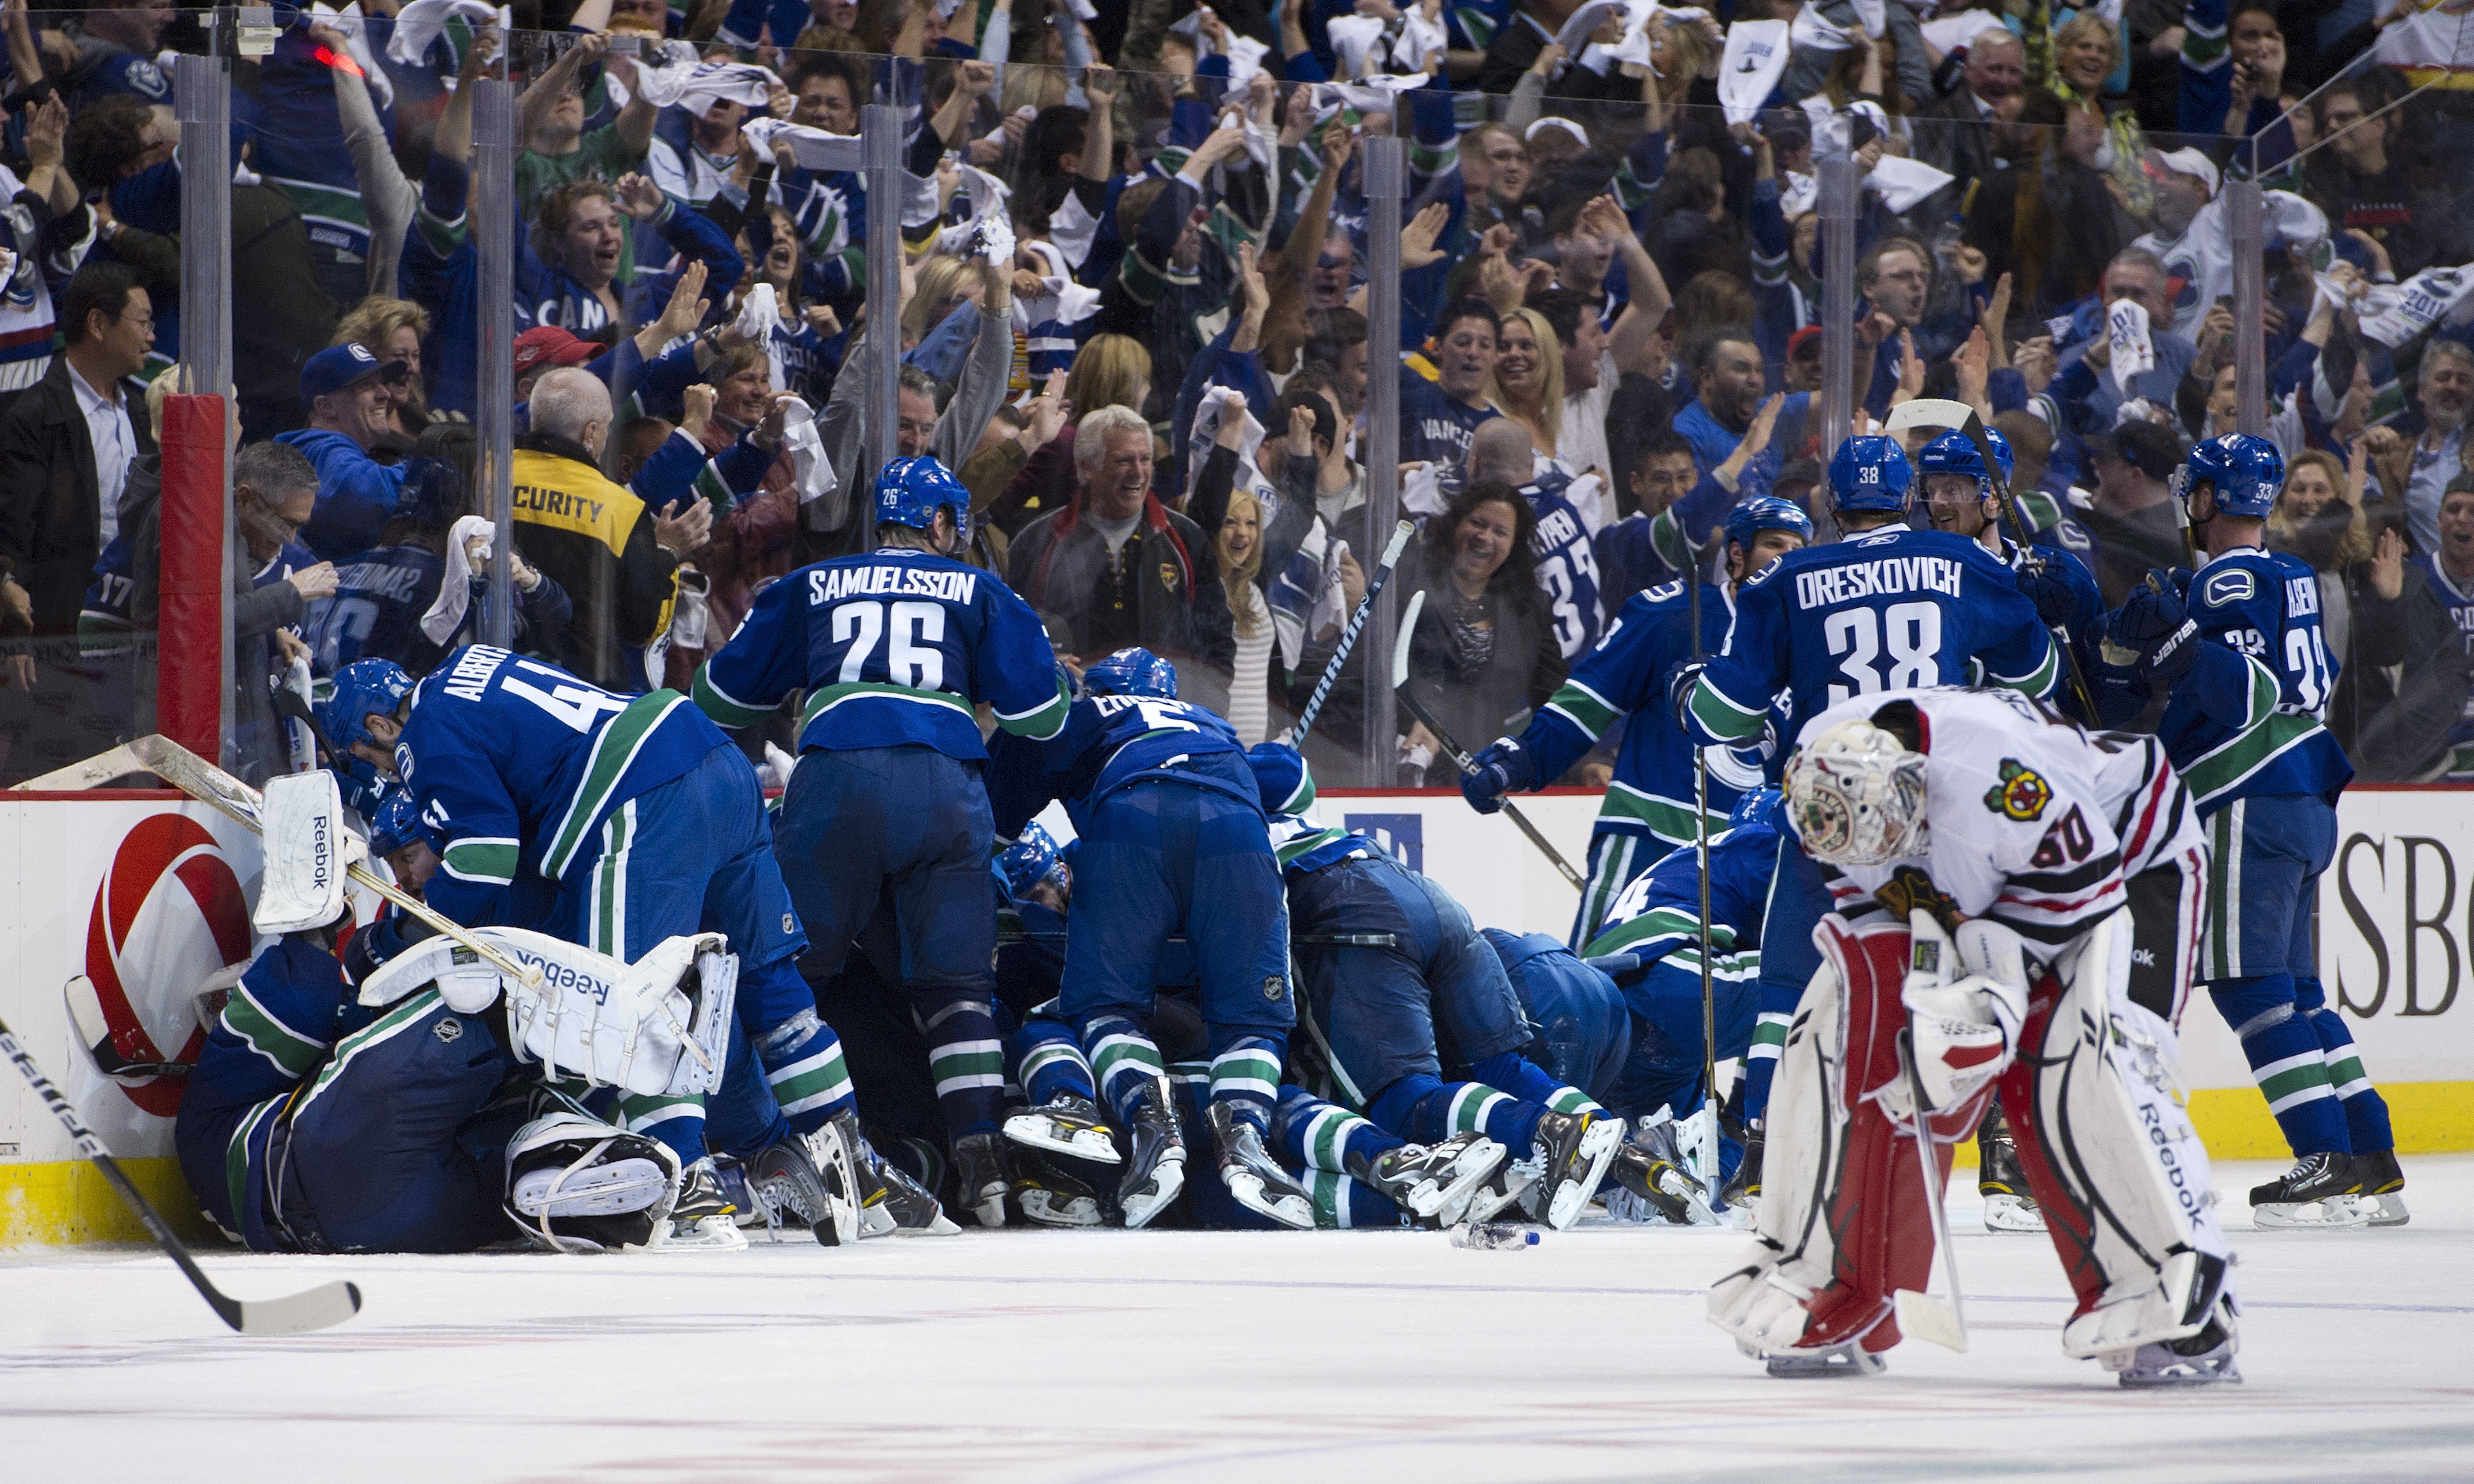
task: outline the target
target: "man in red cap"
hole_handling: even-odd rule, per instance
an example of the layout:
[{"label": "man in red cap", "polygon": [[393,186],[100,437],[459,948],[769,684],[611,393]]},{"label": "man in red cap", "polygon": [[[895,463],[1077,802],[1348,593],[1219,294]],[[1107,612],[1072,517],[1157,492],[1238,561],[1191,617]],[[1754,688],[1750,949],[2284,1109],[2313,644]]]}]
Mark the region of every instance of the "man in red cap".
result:
[{"label": "man in red cap", "polygon": [[519,403],[529,400],[534,381],[543,374],[557,367],[584,365],[604,353],[605,348],[595,342],[584,340],[563,328],[545,326],[523,331],[515,340],[513,350],[514,395]]}]

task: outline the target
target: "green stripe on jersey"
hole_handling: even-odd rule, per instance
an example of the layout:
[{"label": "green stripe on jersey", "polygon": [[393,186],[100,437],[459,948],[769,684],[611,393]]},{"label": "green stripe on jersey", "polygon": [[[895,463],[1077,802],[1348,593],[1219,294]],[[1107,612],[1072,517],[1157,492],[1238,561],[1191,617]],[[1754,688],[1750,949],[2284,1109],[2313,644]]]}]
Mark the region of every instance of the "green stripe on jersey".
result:
[{"label": "green stripe on jersey", "polygon": [[465,880],[504,884],[513,882],[519,869],[520,846],[512,840],[474,838],[450,843],[441,859],[441,867],[450,875]]},{"label": "green stripe on jersey", "polygon": [[221,1015],[225,1028],[288,1076],[297,1080],[305,1078],[327,1053],[327,1045],[298,1034],[270,1013],[253,998],[245,983],[235,987]]},{"label": "green stripe on jersey", "polygon": [[696,706],[718,724],[731,729],[742,728],[762,720],[772,709],[754,707],[730,696],[712,682],[709,675],[711,660],[696,668],[691,686],[691,696]]},{"label": "green stripe on jersey", "polygon": [[1624,713],[1583,684],[1568,679],[1548,700],[1546,709],[1564,716],[1581,729],[1589,742],[1595,742]]},{"label": "green stripe on jersey", "polygon": [[998,725],[1009,734],[1024,736],[1035,741],[1051,740],[1061,732],[1069,717],[1072,698],[1063,677],[1056,678],[1056,693],[1031,712],[1011,717],[1002,712],[994,713]]},{"label": "green stripe on jersey", "polygon": [[611,718],[599,734],[582,778],[539,869],[546,879],[560,880],[645,742],[674,707],[690,704],[678,692],[664,689],[642,695]]},{"label": "green stripe on jersey", "polygon": [[966,718],[973,718],[973,708],[954,693],[883,683],[858,682],[828,686],[811,693],[803,711],[802,730],[827,711],[845,702],[874,697],[942,706],[958,711]]}]

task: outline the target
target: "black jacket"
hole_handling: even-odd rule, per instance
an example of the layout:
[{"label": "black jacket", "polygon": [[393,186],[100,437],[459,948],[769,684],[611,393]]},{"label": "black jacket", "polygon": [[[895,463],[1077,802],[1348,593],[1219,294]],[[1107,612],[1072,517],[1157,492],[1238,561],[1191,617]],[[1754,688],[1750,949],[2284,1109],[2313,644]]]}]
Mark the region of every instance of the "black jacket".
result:
[{"label": "black jacket", "polygon": [[[1143,519],[1127,542],[1136,584],[1138,643],[1164,658],[1203,660],[1225,670],[1234,659],[1233,624],[1221,584],[1214,547],[1196,523],[1147,496]],[[1109,553],[1103,534],[1085,519],[1079,491],[1071,504],[1026,526],[1010,543],[1007,583],[1051,623],[1051,638],[1068,652],[1092,658],[1098,648],[1091,608]]]},{"label": "black jacket", "polygon": [[[65,355],[60,355],[41,380],[19,397],[0,419],[0,569],[30,592],[36,634],[72,634],[100,553],[100,496],[93,450]],[[124,383],[122,392],[135,437],[137,458],[157,452],[144,401]]]}]

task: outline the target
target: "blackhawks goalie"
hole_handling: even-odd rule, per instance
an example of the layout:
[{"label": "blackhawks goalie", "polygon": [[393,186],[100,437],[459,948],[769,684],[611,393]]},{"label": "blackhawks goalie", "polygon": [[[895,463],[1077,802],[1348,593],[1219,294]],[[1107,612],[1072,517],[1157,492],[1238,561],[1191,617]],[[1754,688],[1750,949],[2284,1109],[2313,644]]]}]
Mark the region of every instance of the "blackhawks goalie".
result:
[{"label": "blackhawks goalie", "polygon": [[[1778,1375],[1875,1372],[1900,1337],[1894,1293],[1926,1290],[1935,1241],[1912,1139],[1928,1130],[1940,1179],[1997,1092],[2010,1115],[2026,1177],[2078,1302],[2061,1336],[2066,1355],[2097,1359],[2131,1387],[2237,1381],[2235,1302],[2203,1148],[2171,1093],[2180,993],[2133,993],[2134,946],[2188,981],[2206,859],[2183,786],[2147,741],[2092,736],[2017,693],[1937,689],[1861,695],[1811,718],[1785,770],[1787,818],[1828,884],[1834,907],[1814,932],[1823,958],[1790,1023],[1770,1109],[1766,1180],[1752,1251],[1710,1291],[1709,1317]],[[1927,1108],[1914,1109],[1900,1054],[1907,1038]]]}]

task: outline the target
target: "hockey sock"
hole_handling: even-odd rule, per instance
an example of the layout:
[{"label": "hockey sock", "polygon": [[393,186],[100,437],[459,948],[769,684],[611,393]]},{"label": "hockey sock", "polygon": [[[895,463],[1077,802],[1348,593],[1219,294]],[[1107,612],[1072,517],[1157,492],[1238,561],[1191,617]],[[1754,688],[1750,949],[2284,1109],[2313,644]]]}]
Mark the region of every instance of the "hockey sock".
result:
[{"label": "hockey sock", "polygon": [[855,1104],[855,1093],[837,1033],[811,1010],[802,1010],[757,1038],[755,1050],[785,1118],[795,1131],[808,1134],[821,1128],[832,1116]]},{"label": "hockey sock", "polygon": [[1470,1070],[1472,1079],[1529,1102],[1540,1103],[1554,1111],[1565,1113],[1588,1113],[1601,1117],[1607,1116],[1607,1110],[1578,1088],[1558,1083],[1552,1076],[1517,1052],[1505,1052],[1473,1064]]},{"label": "hockey sock", "polygon": [[930,1070],[947,1131],[954,1137],[996,1130],[1002,1112],[1005,1083],[1004,1051],[988,1001],[958,1000],[936,1011],[926,1021]]},{"label": "hockey sock", "polygon": [[1227,1032],[1211,1027],[1212,1053],[1210,1101],[1232,1105],[1236,1111],[1268,1133],[1279,1089],[1285,1057],[1285,1036],[1249,1032]]},{"label": "hockey sock", "polygon": [[1426,1074],[1412,1074],[1388,1086],[1368,1109],[1375,1121],[1411,1141],[1430,1145],[1463,1132],[1479,1131],[1504,1144],[1514,1158],[1525,1158],[1534,1144],[1537,1125],[1548,1109],[1541,1104],[1516,1098],[1481,1083],[1446,1083]]},{"label": "hockey sock", "polygon": [[1097,1081],[1090,1063],[1061,1025],[1052,1021],[1034,1021],[1010,1038],[1025,1102],[1036,1107],[1062,1096],[1076,1096],[1097,1103]]},{"label": "hockey sock", "polygon": [[1742,1099],[1737,1114],[1747,1120],[1764,1119],[1771,1085],[1797,1003],[1801,998],[1801,987],[1777,985],[1764,981],[1758,985],[1761,1002],[1741,1082]]},{"label": "hockey sock", "polygon": [[942,1185],[945,1160],[939,1149],[930,1140],[915,1136],[904,1136],[877,1147],[879,1157],[908,1174],[930,1191],[937,1191]]},{"label": "hockey sock", "polygon": [[1398,1227],[1402,1221],[1400,1210],[1391,1200],[1343,1174],[1308,1168],[1299,1178],[1313,1201],[1317,1229],[1325,1229]]},{"label": "hockey sock", "polygon": [[654,1138],[673,1151],[684,1167],[705,1157],[705,1104],[703,1096],[677,1097],[622,1093],[616,1102],[615,1119],[632,1132]]},{"label": "hockey sock", "polygon": [[2316,978],[2296,978],[2296,1005],[2303,1017],[2308,1019],[2320,1046],[2330,1083],[2343,1109],[2351,1152],[2364,1155],[2390,1150],[2395,1146],[2387,1105],[2368,1077],[2348,1029],[2337,1010],[2325,1005],[2323,988]]},{"label": "hockey sock", "polygon": [[2351,1153],[2344,1113],[2330,1081],[2328,1061],[2309,1017],[2296,1012],[2292,977],[2278,975],[2222,981],[2209,985],[2210,996],[2241,1042],[2250,1069],[2292,1152],[2297,1156],[2317,1153]]},{"label": "hockey sock", "polygon": [[1100,1089],[1121,1122],[1130,1125],[1135,1098],[1143,1084],[1163,1069],[1159,1048],[1132,1022],[1121,1016],[1100,1016],[1084,1027],[1084,1044]]},{"label": "hockey sock", "polygon": [[1347,1109],[1321,1100],[1301,1088],[1293,1085],[1281,1087],[1273,1126],[1275,1148],[1283,1162],[1314,1171],[1346,1174],[1346,1156],[1353,1155],[1370,1161],[1405,1142]]}]

